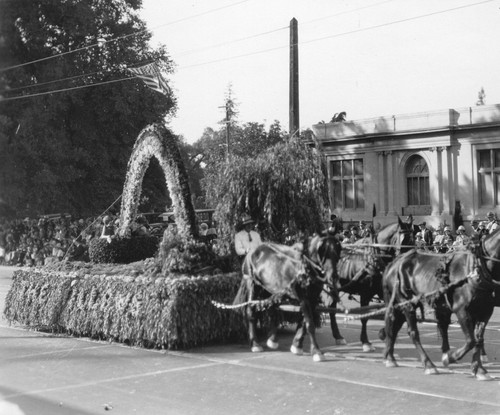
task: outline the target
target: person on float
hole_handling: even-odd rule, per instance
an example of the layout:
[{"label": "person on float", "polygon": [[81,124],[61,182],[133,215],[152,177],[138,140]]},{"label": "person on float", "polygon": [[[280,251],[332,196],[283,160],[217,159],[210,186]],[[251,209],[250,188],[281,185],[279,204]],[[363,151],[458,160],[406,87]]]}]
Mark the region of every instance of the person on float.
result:
[{"label": "person on float", "polygon": [[254,229],[255,223],[253,219],[247,214],[243,214],[240,221],[243,228],[235,234],[234,245],[236,253],[242,263],[246,255],[252,250],[259,246],[262,242],[260,235]]},{"label": "person on float", "polygon": [[100,237],[101,238],[106,239],[108,243],[111,243],[112,238],[115,236],[115,229],[111,216],[107,215],[103,218],[103,224],[102,231]]}]

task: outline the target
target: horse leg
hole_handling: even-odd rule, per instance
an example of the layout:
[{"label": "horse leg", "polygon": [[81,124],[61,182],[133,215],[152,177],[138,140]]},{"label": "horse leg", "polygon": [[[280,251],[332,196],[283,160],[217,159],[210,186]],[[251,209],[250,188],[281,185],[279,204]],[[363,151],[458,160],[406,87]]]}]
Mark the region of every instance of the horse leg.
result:
[{"label": "horse leg", "polygon": [[412,340],[419,354],[420,359],[424,366],[424,372],[426,375],[431,374],[438,374],[437,368],[431,360],[425,351],[421,343],[417,324],[416,309],[412,307],[407,309],[404,312],[406,317],[408,328],[408,335]]},{"label": "horse leg", "polygon": [[[375,349],[368,339],[367,330],[367,326],[368,318],[361,318],[361,330],[360,339],[362,346],[363,352],[374,352]],[[360,298],[360,303],[361,307],[368,306],[368,305],[372,297],[371,295],[362,294]]]},{"label": "horse leg", "polygon": [[336,319],[336,314],[335,312],[331,312],[329,313],[330,319],[330,325],[332,333],[333,338],[334,337],[336,346],[337,345],[345,345],[348,343],[347,342],[340,332],[338,326]]},{"label": "horse leg", "polygon": [[[335,345],[346,345],[347,343],[344,337],[340,333],[336,319],[336,312],[329,312],[330,324],[332,335],[335,340]],[[322,300],[326,307],[333,308],[337,308],[337,302],[332,294],[328,293],[327,296],[322,293]]]},{"label": "horse leg", "polygon": [[439,303],[435,308],[436,317],[438,330],[442,340],[441,348],[442,354],[442,363],[446,368],[449,364],[449,359],[450,349],[448,332],[449,326],[451,322],[451,310],[444,304]]},{"label": "horse leg", "polygon": [[305,324],[303,316],[301,315],[299,322],[297,323],[297,327],[295,335],[290,350],[293,354],[298,355],[303,355],[303,343],[305,336]]},{"label": "horse leg", "polygon": [[472,372],[477,380],[485,381],[483,380],[492,380],[492,377],[488,374],[486,370],[482,364],[481,354],[484,349],[484,334],[487,322],[483,321],[477,323],[476,326],[475,336],[477,341],[474,349],[472,361],[471,366]]},{"label": "horse leg", "polygon": [[474,348],[476,345],[476,341],[474,331],[474,327],[475,325],[469,313],[463,309],[461,309],[456,311],[456,315],[459,323],[461,327],[463,333],[465,337],[465,344],[460,348],[449,354],[449,363],[455,363],[464,357],[464,355]]},{"label": "horse leg", "polygon": [[306,329],[309,335],[311,343],[311,353],[315,362],[319,362],[326,360],[318,345],[315,334],[315,325],[313,315],[313,310],[308,300],[301,300],[301,308],[303,313],[305,329]]},{"label": "horse leg", "polygon": [[387,310],[385,317],[385,325],[384,336],[385,343],[384,358],[385,366],[389,368],[396,367],[398,366],[394,356],[394,348],[398,333],[405,321],[403,313],[395,308],[392,307]]},{"label": "horse leg", "polygon": [[277,350],[279,346],[279,344],[277,340],[278,320],[278,311],[274,306],[270,311],[270,332],[266,344],[268,348],[273,350]]},{"label": "horse leg", "polygon": [[251,349],[251,351],[255,353],[258,352],[262,352],[263,350],[262,346],[258,343],[257,339],[256,322],[256,317],[252,306],[248,305],[246,308],[246,314],[248,325],[249,340]]}]

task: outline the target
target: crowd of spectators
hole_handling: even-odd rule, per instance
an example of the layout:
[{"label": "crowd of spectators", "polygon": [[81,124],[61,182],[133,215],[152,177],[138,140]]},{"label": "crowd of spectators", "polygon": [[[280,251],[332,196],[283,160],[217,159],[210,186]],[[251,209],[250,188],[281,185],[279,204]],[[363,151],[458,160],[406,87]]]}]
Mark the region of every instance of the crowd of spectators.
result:
[{"label": "crowd of spectators", "polygon": [[[493,212],[488,212],[484,221],[472,220],[468,231],[464,225],[458,226],[454,233],[451,228],[445,224],[441,224],[434,229],[427,226],[426,222],[421,222],[415,225],[415,246],[419,249],[431,252],[440,253],[446,253],[464,248],[471,242],[477,241],[496,230],[500,225],[497,215]],[[356,224],[351,224],[345,229],[335,215],[331,216],[331,226],[328,231],[338,235],[343,245],[353,244],[358,240],[368,236],[380,228],[379,224],[374,228],[371,227],[369,222],[361,221]]]},{"label": "crowd of spectators", "polygon": [[42,217],[37,219],[30,218],[10,220],[0,220],[0,264],[20,266],[39,266],[44,265],[67,258],[74,260],[88,261],[88,244],[90,240],[101,232],[102,224],[99,220],[95,221],[94,218],[82,219],[74,219],[68,215],[63,215],[53,218]]},{"label": "crowd of spectators", "polygon": [[[50,217],[41,217],[37,219],[30,218],[10,220],[0,219],[0,265],[29,266],[41,266],[65,259],[76,261],[89,261],[89,254],[88,249],[90,241],[94,238],[104,238],[110,242],[115,236],[118,229],[118,220],[111,215],[96,218],[76,219],[68,215],[58,215]],[[148,235],[150,231],[148,222],[144,217],[139,215],[131,226],[132,233],[136,235]]]}]

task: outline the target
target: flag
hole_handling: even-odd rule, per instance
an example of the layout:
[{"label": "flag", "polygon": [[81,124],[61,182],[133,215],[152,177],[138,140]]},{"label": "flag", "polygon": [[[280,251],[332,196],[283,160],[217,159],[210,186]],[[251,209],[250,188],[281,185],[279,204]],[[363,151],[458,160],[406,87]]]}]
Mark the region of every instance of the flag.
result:
[{"label": "flag", "polygon": [[165,95],[169,95],[170,89],[162,75],[156,63],[154,62],[140,67],[134,68],[128,68],[129,71],[139,78],[150,88]]},{"label": "flag", "polygon": [[376,206],[377,205],[373,204],[372,214],[372,218],[376,217]]}]

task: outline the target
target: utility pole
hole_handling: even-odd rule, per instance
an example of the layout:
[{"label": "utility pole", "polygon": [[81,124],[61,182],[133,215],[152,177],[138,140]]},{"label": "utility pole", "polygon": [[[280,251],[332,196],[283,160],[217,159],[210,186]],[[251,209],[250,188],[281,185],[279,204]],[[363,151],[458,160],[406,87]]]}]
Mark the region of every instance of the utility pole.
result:
[{"label": "utility pole", "polygon": [[294,17],[290,22],[290,73],[289,96],[289,129],[290,137],[296,134],[298,135],[300,126],[299,119],[299,77],[298,54],[298,22]]}]

